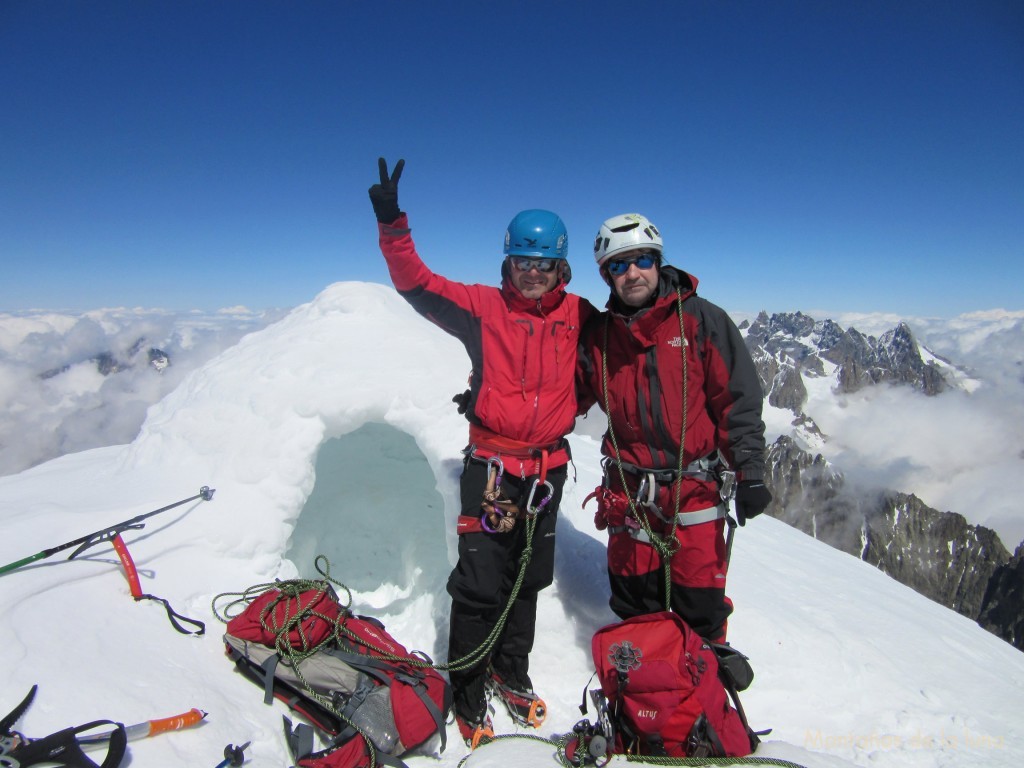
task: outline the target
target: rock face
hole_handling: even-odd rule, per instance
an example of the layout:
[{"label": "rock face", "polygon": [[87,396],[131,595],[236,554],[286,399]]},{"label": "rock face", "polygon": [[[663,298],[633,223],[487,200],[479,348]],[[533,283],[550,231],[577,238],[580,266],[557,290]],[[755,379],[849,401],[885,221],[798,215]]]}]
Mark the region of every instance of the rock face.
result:
[{"label": "rock face", "polygon": [[961,515],[935,510],[911,494],[851,488],[843,476],[823,459],[800,448],[793,439],[782,435],[768,450],[766,478],[774,497],[768,513],[833,546],[866,561],[902,583],[972,619],[1024,651],[1024,544],[1012,557],[991,529],[969,524]]},{"label": "rock face", "polygon": [[981,626],[1011,642],[1015,647],[1024,649],[1024,580],[1024,543],[1017,550],[1009,562],[996,568],[983,601],[978,621]]},{"label": "rock face", "polygon": [[826,375],[826,363],[834,369],[836,393],[849,393],[880,383],[908,384],[927,395],[937,395],[949,386],[941,366],[945,361],[921,347],[906,324],[901,323],[877,339],[863,334],[853,328],[845,330],[831,320],[817,321],[799,312],[768,315],[762,311],[750,326],[745,326],[747,345],[758,368],[767,397],[772,405],[791,410],[798,416],[807,396],[802,377],[818,378]]}]

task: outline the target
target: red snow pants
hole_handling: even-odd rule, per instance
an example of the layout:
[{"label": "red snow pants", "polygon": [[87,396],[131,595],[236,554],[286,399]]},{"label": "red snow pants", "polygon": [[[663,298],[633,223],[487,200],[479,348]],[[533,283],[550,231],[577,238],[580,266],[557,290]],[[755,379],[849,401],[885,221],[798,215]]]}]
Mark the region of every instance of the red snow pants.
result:
[{"label": "red snow pants", "polygon": [[[665,610],[665,582],[661,556],[634,515],[642,515],[655,535],[664,539],[671,535],[671,524],[642,504],[635,503],[631,509],[616,470],[610,467],[609,487],[597,489],[599,507],[595,519],[598,529],[608,528],[608,571],[611,590],[610,607],[621,619]],[[728,617],[734,608],[726,593],[727,559],[725,537],[725,520],[720,518],[692,525],[676,525],[675,536],[678,548],[671,557],[669,608],[678,614],[701,636],[714,642],[724,642]],[[720,503],[716,484],[685,477],[680,485],[682,496],[679,506],[681,512],[712,508]],[[675,483],[659,484],[653,501],[670,522],[675,510]],[[626,474],[627,492],[635,498],[639,481],[637,476]]]}]

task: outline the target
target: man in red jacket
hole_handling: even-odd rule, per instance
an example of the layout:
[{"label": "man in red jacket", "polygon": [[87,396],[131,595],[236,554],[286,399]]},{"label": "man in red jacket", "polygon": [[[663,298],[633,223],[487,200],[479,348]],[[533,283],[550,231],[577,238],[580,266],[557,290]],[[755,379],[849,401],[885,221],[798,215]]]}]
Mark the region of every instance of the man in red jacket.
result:
[{"label": "man in red jacket", "polygon": [[[624,214],[603,222],[595,243],[595,259],[611,292],[606,311],[590,321],[584,331],[580,369],[581,410],[585,411],[596,401],[609,417],[602,447],[605,480],[598,490],[596,525],[609,531],[608,562],[612,609],[621,619],[671,608],[707,640],[723,642],[732,605],[725,593],[728,560],[724,531],[728,508],[719,490],[736,479],[735,501],[739,525],[764,511],[772,498],[764,484],[764,425],[761,417],[763,394],[753,361],[736,326],[722,309],[696,295],[697,278],[663,262],[663,241],[658,229],[640,214]],[[666,569],[671,587],[666,597]]]},{"label": "man in red jacket", "polygon": [[[537,594],[553,580],[556,517],[570,457],[565,436],[574,426],[577,398],[574,378],[580,329],[594,309],[588,302],[564,290],[569,280],[567,231],[559,216],[545,210],[526,210],[514,217],[506,232],[501,288],[462,284],[433,273],[417,255],[406,215],[398,209],[397,186],[405,162],[400,159],[390,177],[384,158],[379,159],[380,181],[368,190],[379,226],[380,245],[396,289],[419,313],[464,343],[472,364],[468,391],[455,399],[469,421],[469,439],[460,483],[462,512],[458,521],[458,561],[446,585],[452,600],[448,657],[456,717],[463,738],[471,747],[494,732],[487,708],[487,692],[497,695],[517,722],[538,728],[545,715],[544,703],[534,692],[528,669],[534,638]],[[532,527],[531,555],[503,630],[488,653],[480,654],[507,605],[520,572],[520,561]]]}]

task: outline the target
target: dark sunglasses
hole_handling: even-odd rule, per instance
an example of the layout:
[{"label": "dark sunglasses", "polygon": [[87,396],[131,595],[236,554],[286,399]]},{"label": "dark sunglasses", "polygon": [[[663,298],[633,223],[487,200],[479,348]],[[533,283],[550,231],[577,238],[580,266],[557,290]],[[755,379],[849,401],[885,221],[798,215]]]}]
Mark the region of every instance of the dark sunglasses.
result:
[{"label": "dark sunglasses", "polygon": [[644,253],[637,256],[611,260],[606,264],[606,269],[611,276],[620,276],[625,274],[629,269],[631,265],[635,264],[639,270],[645,270],[649,269],[659,262],[655,254]]},{"label": "dark sunglasses", "polygon": [[512,265],[517,271],[527,272],[534,268],[543,273],[549,273],[555,270],[559,259],[549,258],[537,258],[513,256],[509,258]]}]

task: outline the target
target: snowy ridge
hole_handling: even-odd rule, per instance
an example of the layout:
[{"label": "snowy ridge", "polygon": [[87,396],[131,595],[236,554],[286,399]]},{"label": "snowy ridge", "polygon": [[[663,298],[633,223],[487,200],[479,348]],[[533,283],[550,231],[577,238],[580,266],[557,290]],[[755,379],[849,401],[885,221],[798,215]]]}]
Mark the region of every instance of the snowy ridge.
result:
[{"label": "snowy ridge", "polygon": [[[175,634],[158,605],[132,602],[117,559],[105,544],[69,563],[57,555],[0,577],[0,711],[9,711],[36,682],[40,691],[18,728],[33,737],[100,717],[132,723],[200,708],[210,713],[202,727],[131,743],[132,764],[152,768],[215,765],[227,744],[252,740],[247,766],[290,765],[281,734],[281,706],[265,707],[258,689],[235,673],[221,651],[221,626],[210,611],[213,597],[279,578],[313,574],[307,551],[330,551],[334,578],[353,585],[357,610],[380,617],[401,642],[443,659],[446,646],[448,599],[442,588],[454,556],[458,471],[467,428],[449,398],[464,387],[469,363],[460,345],[415,315],[391,289],[376,285],[339,282],[274,325],[256,332],[191,374],[151,411],[133,444],[74,453],[0,480],[0,565],[196,493],[203,484],[216,489],[215,498],[176,509],[125,535],[146,590],[169,600],[179,612],[208,623],[204,638]],[[763,515],[737,533],[729,591],[737,607],[729,628],[732,644],[751,657],[757,679],[742,700],[755,728],[774,728],[757,754],[789,759],[813,768],[845,766],[1016,766],[1024,759],[1024,655],[960,616],[899,585],[870,566]],[[567,484],[560,521],[555,585],[541,594],[532,675],[551,712],[541,735],[567,731],[579,719],[580,697],[592,671],[588,641],[596,627],[613,620],[607,606],[603,539],[581,501],[599,482],[598,441],[577,434],[572,439],[577,482]],[[550,763],[553,749],[535,742],[506,742],[474,752],[467,766],[536,766]],[[435,744],[407,760],[411,768],[456,766],[465,754],[451,726],[448,751],[438,757]],[[499,733],[514,730],[501,710],[494,719]],[[292,564],[288,552],[304,553]]]}]

